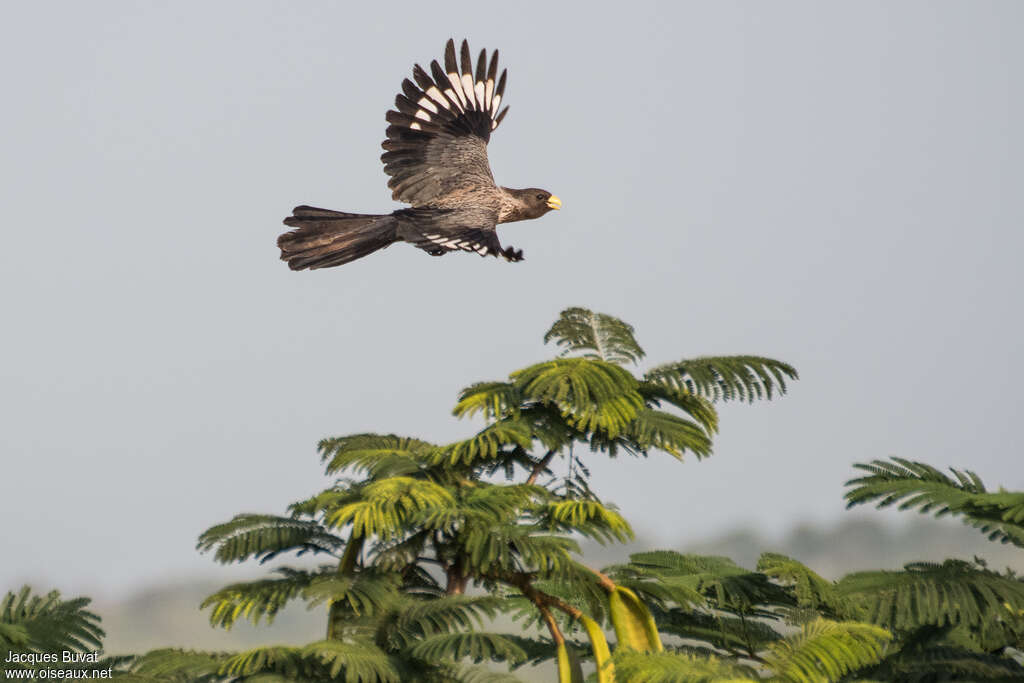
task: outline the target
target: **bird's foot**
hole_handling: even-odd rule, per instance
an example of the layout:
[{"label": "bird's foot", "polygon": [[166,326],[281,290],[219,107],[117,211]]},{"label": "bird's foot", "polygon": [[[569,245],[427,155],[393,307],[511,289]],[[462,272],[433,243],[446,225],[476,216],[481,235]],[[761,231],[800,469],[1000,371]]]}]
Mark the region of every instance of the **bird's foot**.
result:
[{"label": "bird's foot", "polygon": [[512,247],[507,247],[502,250],[501,255],[510,262],[518,262],[524,259],[522,249],[518,250]]}]

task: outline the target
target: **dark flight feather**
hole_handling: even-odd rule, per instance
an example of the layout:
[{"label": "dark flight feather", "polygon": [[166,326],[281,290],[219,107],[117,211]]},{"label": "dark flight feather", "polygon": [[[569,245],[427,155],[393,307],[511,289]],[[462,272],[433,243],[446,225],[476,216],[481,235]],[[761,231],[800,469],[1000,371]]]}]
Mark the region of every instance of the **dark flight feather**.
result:
[{"label": "dark flight feather", "polygon": [[462,41],[457,52],[454,39],[445,44],[443,64],[432,59],[427,70],[417,63],[412,69],[412,79],[404,78],[393,109],[387,112],[382,159],[393,198],[412,205],[388,215],[353,214],[306,206],[296,207],[284,223],[293,229],[278,238],[282,256],[292,269],[321,268],[344,264],[402,240],[436,256],[454,251],[469,251],[485,256],[501,256],[511,261],[522,260],[522,251],[501,247],[495,228],[497,223],[539,217],[553,206],[545,200],[552,195],[542,190],[509,190],[495,185],[487,156],[487,143],[509,109],[501,106],[506,87],[507,69],[498,76],[499,52],[479,51],[475,64],[467,41]]}]

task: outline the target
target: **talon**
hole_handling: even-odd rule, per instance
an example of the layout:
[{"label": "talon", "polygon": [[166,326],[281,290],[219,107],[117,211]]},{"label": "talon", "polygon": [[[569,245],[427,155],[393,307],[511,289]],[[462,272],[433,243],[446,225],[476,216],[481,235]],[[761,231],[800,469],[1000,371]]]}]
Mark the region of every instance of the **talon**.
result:
[{"label": "talon", "polygon": [[523,260],[523,251],[510,247],[506,247],[508,248],[503,249],[501,253],[508,261],[513,262],[518,262]]}]

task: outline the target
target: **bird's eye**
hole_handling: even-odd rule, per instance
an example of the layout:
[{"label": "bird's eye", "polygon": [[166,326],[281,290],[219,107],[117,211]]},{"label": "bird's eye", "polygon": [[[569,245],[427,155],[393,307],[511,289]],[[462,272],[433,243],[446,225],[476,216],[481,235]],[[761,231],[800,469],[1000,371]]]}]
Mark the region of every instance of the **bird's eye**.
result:
[{"label": "bird's eye", "polygon": [[545,198],[543,193],[538,193],[535,197],[539,200],[543,200]]}]

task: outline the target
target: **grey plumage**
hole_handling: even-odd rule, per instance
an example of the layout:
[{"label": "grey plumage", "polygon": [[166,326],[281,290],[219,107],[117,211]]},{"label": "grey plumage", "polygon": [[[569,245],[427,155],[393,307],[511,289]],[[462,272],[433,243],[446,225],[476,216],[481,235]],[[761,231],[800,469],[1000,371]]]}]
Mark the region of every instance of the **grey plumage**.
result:
[{"label": "grey plumage", "polygon": [[321,268],[344,264],[402,240],[436,256],[458,250],[522,260],[522,251],[502,247],[496,235],[496,224],[539,217],[552,208],[560,208],[560,201],[547,191],[534,188],[513,190],[495,185],[487,155],[487,143],[509,108],[498,110],[504,95],[506,72],[496,81],[499,54],[495,50],[488,63],[486,50],[481,51],[474,66],[468,43],[464,40],[457,55],[454,40],[447,41],[443,69],[437,60],[430,62],[430,74],[418,64],[413,69],[413,80],[405,79],[395,100],[395,109],[386,113],[388,125],[381,158],[393,198],[412,206],[386,215],[351,214],[300,205],[284,223],[295,229],[280,236],[281,257],[292,269]]}]

